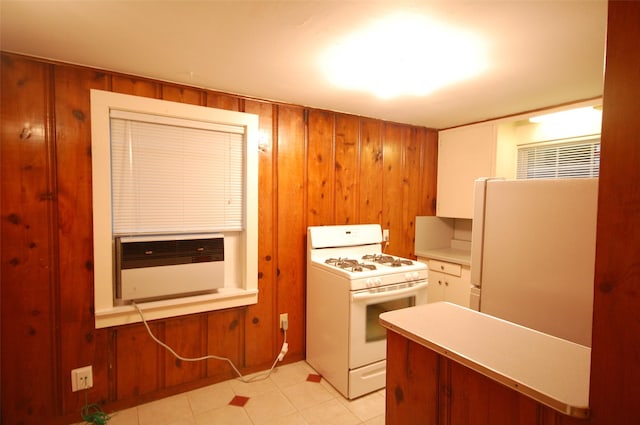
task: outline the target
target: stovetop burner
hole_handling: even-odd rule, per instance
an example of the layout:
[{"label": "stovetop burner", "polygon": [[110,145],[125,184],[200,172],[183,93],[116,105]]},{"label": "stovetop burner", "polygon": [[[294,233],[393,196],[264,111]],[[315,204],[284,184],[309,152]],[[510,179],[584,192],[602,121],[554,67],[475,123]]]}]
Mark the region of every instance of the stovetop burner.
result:
[{"label": "stovetop burner", "polygon": [[339,257],[326,259],[324,262],[329,265],[352,272],[357,272],[377,270],[377,265],[389,267],[395,267],[410,266],[415,265],[413,261],[406,259],[383,254],[369,254],[362,256],[361,261],[356,259]]},{"label": "stovetop burner", "polygon": [[376,266],[372,264],[367,264],[361,263],[357,260],[345,258],[332,258],[325,260],[325,263],[331,265],[353,272],[357,272],[366,270],[376,270]]},{"label": "stovetop burner", "polygon": [[361,258],[364,260],[367,260],[393,267],[399,267],[407,265],[413,265],[413,261],[406,259],[400,258],[396,258],[388,255],[380,254],[371,254],[369,255],[365,255]]}]

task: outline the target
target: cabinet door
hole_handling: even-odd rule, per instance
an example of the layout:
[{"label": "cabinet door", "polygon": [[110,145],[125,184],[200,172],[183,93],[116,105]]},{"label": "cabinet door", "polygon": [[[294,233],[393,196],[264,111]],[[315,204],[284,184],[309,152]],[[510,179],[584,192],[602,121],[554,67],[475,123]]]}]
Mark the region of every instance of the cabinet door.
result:
[{"label": "cabinet door", "polygon": [[442,301],[446,300],[445,299],[445,280],[446,274],[429,270],[429,282],[427,294],[427,303]]},{"label": "cabinet door", "polygon": [[438,154],[437,191],[437,217],[473,218],[473,184],[476,178],[493,176],[495,168],[495,162],[497,131],[495,123],[484,123],[439,132]]},{"label": "cabinet door", "polygon": [[469,268],[462,268],[462,273],[461,277],[430,270],[429,275],[428,302],[447,301],[466,307],[470,307],[470,285],[468,275]]},{"label": "cabinet door", "polygon": [[470,307],[470,299],[471,289],[469,271],[470,271],[468,267],[462,267],[460,277],[455,276],[451,276],[447,278],[448,285],[445,285],[445,300],[465,307]]},{"label": "cabinet door", "polygon": [[460,277],[451,276],[447,276],[445,284],[445,300],[465,307],[469,307],[470,303],[470,287],[468,282],[464,282]]}]

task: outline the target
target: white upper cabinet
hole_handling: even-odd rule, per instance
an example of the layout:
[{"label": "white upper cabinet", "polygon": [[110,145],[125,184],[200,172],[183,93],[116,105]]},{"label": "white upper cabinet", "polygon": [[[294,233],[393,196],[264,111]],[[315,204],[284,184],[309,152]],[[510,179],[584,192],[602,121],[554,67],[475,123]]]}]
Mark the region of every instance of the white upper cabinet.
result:
[{"label": "white upper cabinet", "polygon": [[437,187],[437,206],[436,215],[441,217],[472,218],[473,214],[473,191],[474,181],[481,177],[500,176],[510,178],[515,176],[515,160],[516,150],[509,133],[513,131],[513,126],[494,122],[487,122],[441,131],[439,133]]}]

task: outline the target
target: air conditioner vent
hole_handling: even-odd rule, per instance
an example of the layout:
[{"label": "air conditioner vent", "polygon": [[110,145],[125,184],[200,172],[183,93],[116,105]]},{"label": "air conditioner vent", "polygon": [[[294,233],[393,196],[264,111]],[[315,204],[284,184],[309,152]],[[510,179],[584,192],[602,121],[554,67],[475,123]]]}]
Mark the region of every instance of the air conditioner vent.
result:
[{"label": "air conditioner vent", "polygon": [[213,291],[224,286],[224,237],[219,234],[193,234],[189,235],[117,237],[115,242],[116,274],[116,301],[122,301],[173,298],[188,295]]},{"label": "air conditioner vent", "polygon": [[224,261],[224,242],[223,238],[207,238],[207,239],[152,241],[132,241],[121,245],[122,253],[122,269],[127,269],[156,266],[185,264],[201,262],[220,261]]}]

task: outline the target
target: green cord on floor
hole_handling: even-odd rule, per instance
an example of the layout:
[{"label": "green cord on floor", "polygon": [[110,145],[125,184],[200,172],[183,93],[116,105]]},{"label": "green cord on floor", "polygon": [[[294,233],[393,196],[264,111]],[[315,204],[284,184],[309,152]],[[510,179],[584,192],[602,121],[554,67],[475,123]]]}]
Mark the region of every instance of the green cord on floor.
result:
[{"label": "green cord on floor", "polygon": [[87,399],[88,388],[85,392],[85,404],[81,411],[81,416],[84,421],[89,424],[102,425],[106,425],[111,418],[111,416],[107,415],[98,404],[88,404]]}]

